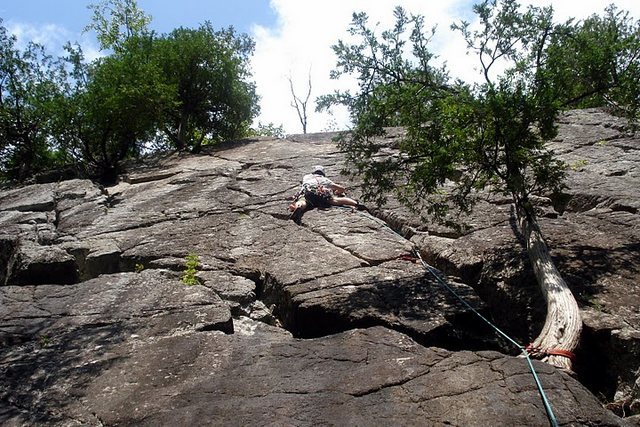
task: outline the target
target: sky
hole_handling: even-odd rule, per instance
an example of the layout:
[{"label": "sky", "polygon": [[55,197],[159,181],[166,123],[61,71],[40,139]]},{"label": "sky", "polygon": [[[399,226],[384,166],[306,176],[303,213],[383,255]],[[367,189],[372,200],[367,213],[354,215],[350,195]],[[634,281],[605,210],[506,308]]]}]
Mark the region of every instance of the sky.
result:
[{"label": "sky", "polygon": [[[297,96],[305,98],[311,81],[311,95],[308,110],[308,132],[315,132],[348,129],[349,123],[345,110],[336,109],[329,113],[315,113],[315,97],[353,87],[354,81],[349,79],[331,80],[329,74],[336,64],[336,58],[331,48],[339,39],[348,39],[347,30],[353,13],[364,11],[369,15],[371,24],[379,23],[378,33],[392,25],[394,6],[401,6],[411,13],[424,15],[426,28],[438,26],[431,47],[440,62],[445,62],[452,76],[471,81],[477,78],[477,59],[465,54],[465,47],[460,35],[449,30],[450,24],[464,19],[473,22],[474,16],[472,6],[477,0],[178,0],[138,0],[138,7],[153,18],[150,27],[161,35],[179,27],[196,28],[203,22],[210,21],[215,28],[233,26],[239,32],[246,33],[254,39],[256,46],[251,65],[260,100],[261,112],[255,123],[282,125],[286,133],[302,133],[302,127],[293,104],[289,79]],[[53,54],[61,54],[63,45],[68,41],[80,43],[89,59],[100,55],[95,34],[82,31],[90,23],[91,13],[87,6],[96,0],[0,0],[0,16],[3,26],[18,37],[20,44],[31,40],[44,44]],[[583,19],[595,13],[601,15],[608,4],[613,3],[620,9],[629,11],[634,19],[640,19],[640,0],[556,0],[521,0],[520,4],[540,6],[553,5],[556,21],[561,22],[569,18]]]}]

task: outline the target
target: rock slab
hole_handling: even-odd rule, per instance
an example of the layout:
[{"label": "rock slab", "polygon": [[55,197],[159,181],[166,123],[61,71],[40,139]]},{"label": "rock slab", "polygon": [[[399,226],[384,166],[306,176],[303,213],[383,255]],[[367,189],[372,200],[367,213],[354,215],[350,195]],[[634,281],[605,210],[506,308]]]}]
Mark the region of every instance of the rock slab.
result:
[{"label": "rock slab", "polygon": [[[511,226],[509,203],[487,198],[464,223],[464,233],[424,222],[392,200],[386,207],[365,212],[335,209],[309,211],[299,227],[288,219],[286,208],[302,177],[315,164],[323,164],[332,179],[355,189],[357,183],[339,175],[343,157],[328,133],[277,140],[265,138],[224,144],[200,155],[169,155],[144,168],[132,168],[119,184],[105,189],[87,180],[71,180],[0,191],[0,425],[389,425],[548,425],[548,419],[527,365],[464,305],[450,295],[412,257],[415,247],[446,274],[452,287],[474,307],[524,342],[536,334],[542,315],[528,264]],[[635,418],[618,418],[635,407],[634,389],[640,357],[637,288],[638,197],[630,188],[638,179],[638,143],[614,117],[592,110],[568,114],[552,147],[571,165],[568,190],[562,197],[540,196],[541,223],[554,255],[584,309],[586,368],[600,367],[591,383],[578,373],[580,381],[540,362],[534,364],[561,425],[631,425]],[[186,256],[198,256],[197,285],[184,284]],[[603,407],[596,394],[603,393],[619,406]],[[402,134],[390,129],[390,140]]]}]

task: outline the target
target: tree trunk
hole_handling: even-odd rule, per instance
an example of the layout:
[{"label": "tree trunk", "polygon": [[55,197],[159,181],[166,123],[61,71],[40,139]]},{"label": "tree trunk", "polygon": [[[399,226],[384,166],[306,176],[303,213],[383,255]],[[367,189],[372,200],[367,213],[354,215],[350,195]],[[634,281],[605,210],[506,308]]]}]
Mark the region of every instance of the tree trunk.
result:
[{"label": "tree trunk", "polygon": [[537,280],[547,304],[547,313],[545,323],[541,332],[532,344],[532,354],[536,354],[536,348],[546,355],[542,360],[552,365],[572,371],[572,359],[563,355],[548,354],[556,350],[567,351],[573,353],[579,343],[582,326],[581,318],[576,300],[551,259],[548,249],[534,215],[530,213],[521,216],[521,223],[528,253]]},{"label": "tree trunk", "polygon": [[187,144],[186,143],[187,124],[188,120],[186,114],[182,114],[179,121],[177,132],[175,140],[176,150],[181,151],[185,149]]}]

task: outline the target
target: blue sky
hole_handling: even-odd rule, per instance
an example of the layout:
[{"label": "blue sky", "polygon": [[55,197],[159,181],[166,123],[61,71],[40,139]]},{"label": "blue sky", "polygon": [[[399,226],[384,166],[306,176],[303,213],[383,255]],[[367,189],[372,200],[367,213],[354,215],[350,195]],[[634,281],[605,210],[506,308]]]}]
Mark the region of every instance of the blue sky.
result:
[{"label": "blue sky", "polygon": [[[255,53],[251,61],[253,76],[260,98],[261,113],[255,123],[282,125],[287,133],[301,133],[301,126],[295,110],[291,105],[290,78],[298,95],[306,95],[309,78],[312,82],[311,103],[318,96],[340,89],[354,88],[355,82],[347,78],[337,81],[329,79],[329,71],[335,68],[336,59],[330,46],[347,37],[347,30],[353,12],[367,11],[371,23],[380,22],[379,30],[389,28],[393,20],[392,12],[395,6],[400,5],[410,12],[425,16],[426,28],[437,25],[438,29],[431,45],[440,62],[446,62],[451,75],[469,81],[477,79],[477,58],[465,54],[465,46],[459,34],[450,32],[449,25],[462,19],[473,21],[473,0],[138,0],[138,6],[147,14],[152,16],[151,28],[160,33],[167,33],[180,26],[194,28],[208,19],[215,28],[234,26],[237,31],[249,34],[256,43]],[[82,29],[90,23],[91,12],[87,7],[92,0],[0,0],[0,16],[5,27],[23,42],[31,40],[44,44],[54,53],[59,53],[67,41],[80,42],[88,59],[99,55],[95,34],[82,34]],[[634,19],[640,19],[640,0],[580,0],[578,8],[573,0],[520,0],[521,5],[554,6],[556,21],[563,21],[571,17],[582,19],[594,13],[602,14],[606,6],[613,2],[618,8],[630,11]],[[310,132],[345,129],[350,125],[345,110],[336,109],[330,113],[316,113],[312,104],[309,111],[308,128]]]},{"label": "blue sky", "polygon": [[[275,12],[270,6],[267,0],[138,0],[138,6],[148,14],[152,16],[152,28],[161,33],[166,33],[180,26],[189,27],[195,27],[207,20],[211,21],[215,27],[225,27],[232,25],[239,31],[249,33],[253,25],[275,26],[277,17]],[[94,2],[86,0],[3,0],[0,4],[0,16],[5,20],[5,26],[9,23],[29,23],[33,25],[42,27],[48,24],[55,24],[65,28],[73,33],[80,33],[85,26],[91,22],[91,12],[87,6]]]}]

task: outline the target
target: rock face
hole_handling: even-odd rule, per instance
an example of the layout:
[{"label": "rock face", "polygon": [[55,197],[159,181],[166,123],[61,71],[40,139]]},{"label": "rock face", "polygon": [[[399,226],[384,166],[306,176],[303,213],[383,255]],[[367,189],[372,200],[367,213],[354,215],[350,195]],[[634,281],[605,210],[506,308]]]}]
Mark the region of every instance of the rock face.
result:
[{"label": "rock face", "polygon": [[[172,155],[131,169],[116,187],[102,188],[87,180],[71,180],[0,191],[0,425],[514,425],[548,425],[548,418],[526,361],[412,258],[414,247],[445,274],[456,293],[523,344],[535,336],[544,319],[544,308],[524,252],[513,231],[509,203],[487,197],[471,216],[459,219],[465,232],[425,223],[392,200],[386,207],[361,213],[339,208],[309,211],[298,226],[288,219],[286,208],[301,178],[315,164],[323,164],[332,180],[356,186],[338,174],[344,163],[330,133],[227,143],[201,155]],[[576,378],[538,361],[533,364],[560,424],[637,425],[640,355],[639,228],[640,140],[627,135],[623,122],[594,109],[567,114],[560,124],[560,135],[551,145],[569,165],[568,187],[565,194],[540,197],[541,224],[553,256],[580,303],[586,325]],[[198,255],[197,285],[184,285],[185,258],[190,254]],[[389,138],[396,138],[400,131],[390,129]],[[608,408],[594,396],[605,396]]]}]

